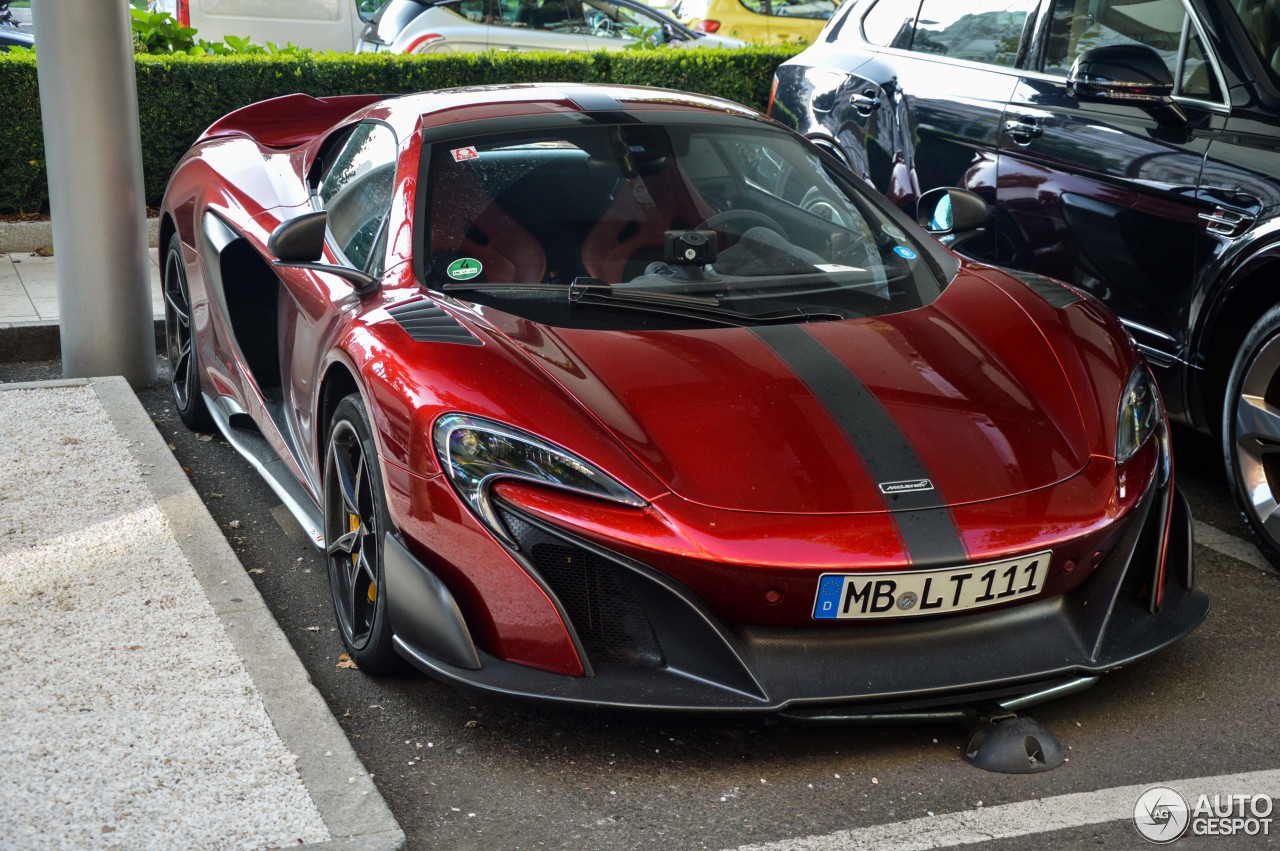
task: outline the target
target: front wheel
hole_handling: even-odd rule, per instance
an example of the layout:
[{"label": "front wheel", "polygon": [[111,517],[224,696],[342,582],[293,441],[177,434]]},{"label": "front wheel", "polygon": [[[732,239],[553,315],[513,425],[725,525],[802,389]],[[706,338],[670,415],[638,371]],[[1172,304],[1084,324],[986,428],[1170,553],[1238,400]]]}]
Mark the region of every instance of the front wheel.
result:
[{"label": "front wheel", "polygon": [[1239,510],[1261,552],[1273,564],[1280,567],[1280,306],[1264,315],[1252,328],[1238,351],[1228,382],[1223,411],[1222,441],[1226,470]]},{"label": "front wheel", "polygon": [[353,394],[340,401],[332,420],[327,445],[324,479],[324,526],[329,580],[335,612],[344,645],[359,668],[371,673],[385,673],[401,669],[402,663],[393,646],[385,591],[382,536],[390,527],[372,429],[358,394]]},{"label": "front wheel", "polygon": [[163,281],[166,353],[170,368],[170,390],[178,416],[188,428],[198,431],[209,431],[213,424],[202,395],[201,374],[192,316],[191,301],[179,237],[175,233],[170,240],[166,255]]}]

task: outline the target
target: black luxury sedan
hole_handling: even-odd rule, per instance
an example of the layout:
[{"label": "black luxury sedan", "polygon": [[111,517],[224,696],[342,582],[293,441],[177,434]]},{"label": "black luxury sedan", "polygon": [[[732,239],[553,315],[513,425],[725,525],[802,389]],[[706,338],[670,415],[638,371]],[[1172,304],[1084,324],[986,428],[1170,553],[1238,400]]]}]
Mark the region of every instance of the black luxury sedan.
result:
[{"label": "black luxury sedan", "polygon": [[911,214],[921,193],[940,186],[968,189],[988,201],[995,213],[984,232],[952,246],[975,259],[1060,279],[1099,297],[1117,312],[1157,373],[1172,418],[1220,436],[1226,471],[1244,517],[1265,556],[1280,565],[1280,4],[1273,0],[848,0],[810,48],[779,68],[770,113],[833,154]]}]

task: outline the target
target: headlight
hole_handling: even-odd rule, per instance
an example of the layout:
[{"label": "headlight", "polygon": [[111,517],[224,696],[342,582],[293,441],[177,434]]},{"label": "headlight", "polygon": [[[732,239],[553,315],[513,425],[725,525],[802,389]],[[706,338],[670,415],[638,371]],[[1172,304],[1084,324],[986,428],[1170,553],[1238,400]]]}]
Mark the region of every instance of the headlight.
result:
[{"label": "headlight", "polygon": [[529,481],[637,507],[646,505],[643,499],[590,464],[557,447],[526,433],[493,421],[457,414],[440,417],[434,428],[433,441],[443,469],[456,489],[489,528],[509,542],[511,537],[496,516],[488,496],[489,486],[497,479],[515,479]]},{"label": "headlight", "polygon": [[1160,399],[1152,378],[1144,365],[1138,365],[1132,372],[1126,384],[1119,404],[1116,455],[1117,465],[1123,465],[1154,434],[1163,422]]}]

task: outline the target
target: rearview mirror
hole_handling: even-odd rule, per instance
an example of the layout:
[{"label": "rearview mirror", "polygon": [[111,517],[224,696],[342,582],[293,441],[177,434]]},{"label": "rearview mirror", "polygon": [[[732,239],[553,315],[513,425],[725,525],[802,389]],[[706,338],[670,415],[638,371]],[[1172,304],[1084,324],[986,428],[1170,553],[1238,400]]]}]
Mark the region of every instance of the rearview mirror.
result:
[{"label": "rearview mirror", "polygon": [[377,289],[378,279],[353,267],[321,263],[327,229],[327,212],[322,210],[303,214],[280,223],[268,238],[267,249],[276,259],[272,261],[274,266],[306,269],[335,275],[351,283],[357,295],[366,295]]},{"label": "rearview mirror", "polygon": [[922,193],[917,206],[917,223],[936,236],[956,235],[984,228],[990,221],[992,216],[990,205],[976,193],[965,189],[941,187]]}]

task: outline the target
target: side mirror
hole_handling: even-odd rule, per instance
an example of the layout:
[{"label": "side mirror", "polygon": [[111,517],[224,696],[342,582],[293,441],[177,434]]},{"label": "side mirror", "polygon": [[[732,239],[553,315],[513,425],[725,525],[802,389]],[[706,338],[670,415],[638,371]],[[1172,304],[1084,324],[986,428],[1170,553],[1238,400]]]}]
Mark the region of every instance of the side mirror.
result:
[{"label": "side mirror", "polygon": [[323,254],[324,243],[327,226],[327,211],[318,211],[304,214],[282,222],[274,230],[268,240],[267,249],[283,264],[319,262]]},{"label": "side mirror", "polygon": [[1167,111],[1184,122],[1188,119],[1179,105],[1172,99],[1174,81],[1164,61],[1154,49],[1142,44],[1121,44],[1096,47],[1082,52],[1074,62],[1067,78],[1068,93],[1079,100],[1133,105]]},{"label": "side mirror", "polygon": [[352,267],[321,263],[327,229],[328,212],[322,210],[303,214],[280,223],[271,234],[267,243],[267,249],[276,259],[272,261],[274,266],[307,269],[334,275],[348,281],[358,295],[367,295],[378,288],[379,279]]},{"label": "side mirror", "polygon": [[978,230],[988,225],[992,217],[991,207],[983,198],[970,190],[940,187],[921,194],[917,207],[917,222],[928,231],[936,236],[956,235]]}]

